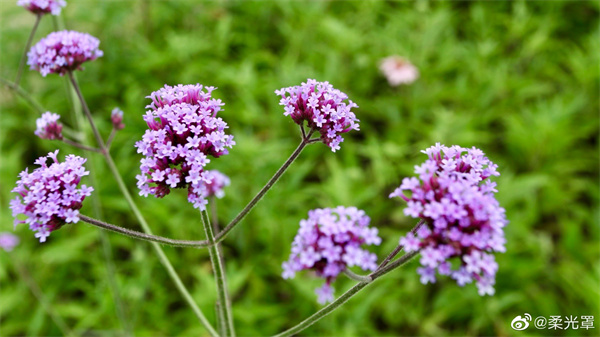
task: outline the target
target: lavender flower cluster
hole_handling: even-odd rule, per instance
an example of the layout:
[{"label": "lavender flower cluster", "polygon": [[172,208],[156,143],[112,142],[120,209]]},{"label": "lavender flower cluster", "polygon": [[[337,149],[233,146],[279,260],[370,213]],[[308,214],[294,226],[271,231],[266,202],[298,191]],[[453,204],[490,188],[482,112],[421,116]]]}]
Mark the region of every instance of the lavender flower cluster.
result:
[{"label": "lavender flower cluster", "polygon": [[370,219],[365,212],[354,207],[347,207],[339,206],[334,209],[327,208],[310,210],[308,219],[300,220],[300,228],[292,244],[291,254],[289,260],[283,263],[283,278],[289,279],[294,277],[296,272],[307,269],[314,270],[319,277],[325,278],[326,282],[322,287],[316,290],[319,302],[323,304],[333,300],[333,289],[330,284],[342,272],[349,267],[358,266],[364,270],[376,270],[377,256],[361,248],[362,244],[371,245],[378,245],[382,242],[378,234],[378,229],[369,227]]},{"label": "lavender flower cluster", "polygon": [[[507,223],[504,210],[495,198],[496,184],[488,179],[491,176],[498,176],[497,165],[490,161],[481,150],[474,148],[468,149],[457,146],[447,147],[438,143],[423,152],[430,158],[419,166],[415,166],[415,172],[419,177],[404,178],[402,184],[389,196],[403,198],[409,205],[403,210],[406,215],[425,220],[425,225],[417,229],[416,236],[410,233],[399,240],[407,252],[421,250],[420,262],[423,267],[418,269],[422,283],[435,282],[436,269],[440,275],[450,275],[461,286],[475,280],[480,295],[494,294],[495,276],[498,266],[491,252],[505,252],[505,241],[503,228]],[[456,258],[458,267],[453,269],[451,261]]]},{"label": "lavender flower cluster", "polygon": [[[60,163],[57,158],[58,150],[42,157],[38,158],[34,163],[41,166],[30,173],[26,170],[20,173],[20,178],[17,182],[17,186],[11,191],[20,194],[11,203],[12,214],[15,218],[15,226],[22,223],[26,223],[32,231],[36,232],[35,237],[39,238],[40,242],[44,242],[51,232],[61,227],[66,223],[75,223],[79,221],[79,211],[85,198],[90,195],[94,188],[83,185],[78,189],[81,178],[89,174],[85,169],[83,165],[86,159],[73,155],[68,155],[64,162]],[[17,218],[21,214],[27,218],[21,221]],[[47,163],[48,158],[53,160],[49,167]]]},{"label": "lavender flower cluster", "polygon": [[70,71],[80,69],[82,64],[87,61],[93,60],[103,55],[102,51],[98,49],[100,42],[97,38],[85,33],[65,30],[51,33],[34,45],[28,53],[28,64],[31,69],[39,71],[44,77],[51,73],[59,73],[61,76]]},{"label": "lavender flower cluster", "polygon": [[359,107],[349,99],[347,104],[348,95],[336,89],[328,82],[318,82],[313,79],[308,79],[306,83],[303,83],[299,86],[294,86],[280,89],[275,91],[276,94],[281,96],[280,105],[284,106],[284,116],[290,116],[296,124],[301,125],[306,121],[309,128],[318,131],[321,135],[321,140],[334,152],[340,149],[340,143],[344,140],[341,134],[354,130],[359,130],[359,121],[350,109]]},{"label": "lavender flower cluster", "polygon": [[141,161],[141,174],[137,176],[141,196],[152,194],[160,199],[169,193],[171,188],[188,188],[188,201],[201,210],[205,209],[209,189],[206,185],[212,183],[214,175],[203,169],[210,161],[209,156],[217,158],[228,153],[228,149],[235,145],[233,136],[225,134],[225,129],[229,127],[221,118],[216,116],[224,104],[220,100],[210,97],[214,87],[207,87],[198,84],[190,85],[166,86],[148,96],[152,101],[144,118],[149,128],[143,136],[141,141],[136,142],[137,151],[145,156]]},{"label": "lavender flower cluster", "polygon": [[34,133],[42,139],[55,140],[62,140],[63,138],[62,131],[63,125],[57,121],[60,119],[60,115],[55,113],[47,112],[43,114],[36,121],[36,125],[37,127]]},{"label": "lavender flower cluster", "polygon": [[49,13],[56,16],[60,14],[62,8],[66,6],[66,2],[63,0],[18,0],[17,5],[25,8],[29,11],[37,15],[41,15]]}]

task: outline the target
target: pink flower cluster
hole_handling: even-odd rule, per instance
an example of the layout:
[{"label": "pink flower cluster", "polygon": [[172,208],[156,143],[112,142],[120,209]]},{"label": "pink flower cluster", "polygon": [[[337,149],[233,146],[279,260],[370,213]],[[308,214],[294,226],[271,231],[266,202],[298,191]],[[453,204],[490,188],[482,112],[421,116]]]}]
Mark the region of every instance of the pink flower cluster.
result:
[{"label": "pink flower cluster", "polygon": [[328,82],[318,82],[313,79],[308,79],[306,83],[303,83],[299,86],[284,88],[275,91],[276,94],[281,96],[280,105],[284,106],[284,116],[290,116],[296,124],[301,125],[306,121],[309,129],[313,129],[319,132],[321,136],[321,140],[334,152],[340,149],[340,143],[344,140],[341,134],[354,130],[359,130],[359,121],[350,109],[359,107],[349,99],[347,104],[348,95],[336,89]]},{"label": "pink flower cluster", "polygon": [[[81,178],[89,174],[85,169],[83,165],[86,159],[73,155],[66,156],[65,162],[60,163],[57,158],[58,150],[38,159],[34,163],[41,166],[30,173],[26,170],[20,173],[20,178],[17,182],[17,186],[11,191],[19,194],[11,203],[12,214],[15,218],[15,224],[27,223],[32,231],[36,232],[35,237],[39,238],[40,242],[44,242],[51,232],[59,228],[66,223],[75,223],[79,221],[79,211],[85,198],[90,195],[94,188],[83,185],[78,189]],[[16,216],[25,215],[25,220],[19,220]],[[47,160],[51,158],[53,162],[48,167]]]},{"label": "pink flower cluster", "polygon": [[210,97],[214,87],[207,87],[198,84],[190,85],[166,86],[148,96],[152,101],[144,118],[149,128],[143,136],[141,141],[136,142],[137,151],[143,155],[140,168],[142,173],[137,176],[141,196],[152,194],[160,199],[169,193],[171,188],[188,188],[188,201],[203,211],[207,203],[206,198],[209,194],[209,186],[213,181],[215,175],[203,169],[210,161],[209,156],[217,158],[228,153],[228,149],[235,145],[232,135],[226,135],[227,124],[217,115],[223,105],[221,100]]},{"label": "pink flower cluster", "polygon": [[[390,196],[403,198],[408,204],[404,211],[406,215],[424,220],[426,224],[417,229],[416,236],[411,233],[400,239],[400,244],[404,246],[407,252],[421,250],[421,268],[418,269],[422,283],[435,282],[436,269],[440,275],[450,275],[461,286],[476,280],[479,295],[494,294],[495,273],[499,269],[492,252],[505,252],[505,241],[503,229],[507,223],[505,212],[494,196],[496,184],[488,179],[491,176],[498,176],[497,165],[490,161],[481,150],[474,148],[468,149],[457,146],[447,147],[438,143],[423,152],[429,156],[425,163],[415,167],[415,172],[419,177],[405,178],[402,183]],[[459,263],[452,264],[453,259]]]},{"label": "pink flower cluster", "polygon": [[57,73],[63,75],[70,71],[80,69],[82,64],[87,61],[93,60],[103,55],[102,51],[98,49],[100,42],[98,39],[88,34],[72,31],[65,30],[51,33],[34,45],[28,53],[28,64],[32,70],[38,70],[44,77],[51,73]]},{"label": "pink flower cluster", "polygon": [[55,113],[47,112],[43,114],[36,121],[37,130],[33,133],[42,139],[55,140],[62,140],[63,138],[62,131],[63,125],[57,121],[60,119],[60,115]]},{"label": "pink flower cluster", "polygon": [[397,56],[391,56],[383,59],[380,64],[380,69],[383,74],[387,79],[391,86],[397,86],[401,84],[410,84],[417,80],[419,76],[419,72],[417,68],[407,60],[401,57]]},{"label": "pink flower cluster", "polygon": [[66,2],[63,0],[18,0],[17,5],[25,8],[29,11],[35,14],[41,15],[45,14],[50,13],[55,16],[60,14],[62,8],[66,6]]},{"label": "pink flower cluster", "polygon": [[318,276],[326,279],[326,283],[316,291],[320,303],[325,303],[333,300],[333,289],[330,284],[339,274],[349,267],[358,266],[364,270],[376,270],[377,256],[361,248],[362,244],[371,245],[378,245],[382,242],[378,234],[378,229],[369,227],[370,219],[365,212],[354,207],[347,207],[339,206],[334,209],[329,208],[310,210],[308,219],[300,220],[300,228],[292,244],[292,252],[288,261],[283,263],[283,278],[288,279],[294,277],[296,272],[307,269],[315,271]]}]

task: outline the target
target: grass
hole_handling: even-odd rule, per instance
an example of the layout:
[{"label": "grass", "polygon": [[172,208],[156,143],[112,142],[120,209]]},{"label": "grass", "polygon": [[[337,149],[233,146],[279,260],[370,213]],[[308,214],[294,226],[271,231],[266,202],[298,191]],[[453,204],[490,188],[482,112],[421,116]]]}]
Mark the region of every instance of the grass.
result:
[{"label": "grass", "polygon": [[[139,159],[132,145],[143,135],[145,96],[165,84],[200,83],[220,88],[213,94],[227,103],[222,114],[237,142],[230,154],[209,164],[230,176],[232,183],[218,206],[221,224],[233,218],[285,160],[300,140],[295,125],[283,114],[273,90],[312,78],[329,81],[360,105],[361,132],[349,133],[338,154],[321,145],[310,146],[270,192],[223,243],[238,335],[246,336],[274,334],[299,322],[319,308],[312,290],[321,283],[306,272],[289,281],[281,279],[281,262],[286,261],[299,222],[312,208],[354,205],[368,212],[385,241],[373,251],[383,258],[414,222],[402,214],[402,204],[386,197],[425,157],[418,152],[436,142],[480,147],[500,168],[498,200],[508,213],[507,253],[496,255],[500,268],[494,297],[479,297],[473,285],[461,288],[449,279],[441,279],[434,285],[420,285],[415,262],[377,281],[343,307],[303,333],[309,335],[594,335],[594,330],[511,330],[510,323],[516,315],[593,315],[600,320],[598,195],[599,61],[598,3],[582,1],[526,2],[369,2],[204,2],[177,1],[71,2],[62,13],[66,27],[98,36],[106,56],[88,64],[77,76],[102,133],[108,137],[112,107],[124,109],[126,127],[115,139],[112,155],[133,192]],[[0,335],[58,335],[62,332],[19,276],[17,267],[26,269],[42,290],[51,308],[75,334],[112,335],[125,333],[117,314],[100,231],[80,223],[53,233],[48,242],[40,245],[23,225],[15,230],[23,243],[10,254],[0,251]],[[135,335],[206,335],[179,295],[148,244],[109,234],[118,290]],[[3,87],[0,99],[0,231],[12,231],[12,219],[8,206],[16,175],[41,155],[60,147],[62,154],[78,151],[34,137],[36,111]],[[202,238],[201,220],[180,192],[161,199],[135,197],[155,233],[176,238]],[[214,321],[215,290],[207,250],[164,248],[204,313]],[[12,80],[34,17],[9,1],[0,3],[0,76]],[[74,125],[63,78],[25,71],[22,84],[46,109],[61,114],[66,125]],[[90,158],[99,184],[95,186],[106,221],[140,229],[100,157]],[[408,58],[420,69],[421,77],[412,85],[391,89],[376,68],[380,59],[394,53]],[[34,42],[53,30],[52,19],[45,17]],[[353,283],[341,277],[335,284],[338,296]],[[92,214],[91,204],[82,211]]]}]

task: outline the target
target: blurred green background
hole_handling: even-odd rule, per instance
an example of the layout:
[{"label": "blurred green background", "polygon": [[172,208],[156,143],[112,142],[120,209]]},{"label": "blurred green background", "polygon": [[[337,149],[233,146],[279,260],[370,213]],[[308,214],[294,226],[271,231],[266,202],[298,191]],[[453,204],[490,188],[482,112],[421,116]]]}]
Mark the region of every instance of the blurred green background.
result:
[{"label": "blurred green background", "polygon": [[[354,205],[365,210],[385,241],[373,250],[383,258],[415,222],[402,214],[403,203],[386,197],[426,157],[418,152],[436,142],[480,147],[499,166],[498,197],[511,223],[506,227],[507,253],[497,255],[499,268],[495,297],[480,297],[472,284],[462,289],[445,277],[433,285],[420,285],[414,262],[375,282],[340,309],[301,334],[306,335],[349,336],[386,335],[597,335],[600,330],[599,208],[598,203],[599,61],[598,1],[509,2],[386,2],[382,1],[318,2],[70,1],[61,18],[66,27],[99,37],[105,56],[87,65],[77,76],[103,135],[108,136],[110,110],[119,105],[125,112],[126,129],[118,133],[112,151],[119,168],[134,194],[140,158],[133,146],[146,129],[142,117],[148,94],[165,84],[200,83],[219,87],[213,95],[227,103],[222,114],[237,142],[230,154],[209,163],[231,177],[232,183],[218,206],[220,223],[226,223],[237,214],[300,142],[297,127],[284,113],[273,90],[312,78],[329,81],[358,104],[362,131],[349,133],[337,154],[321,144],[309,147],[278,183],[223,243],[238,335],[269,335],[290,327],[318,309],[313,290],[323,282],[304,272],[291,281],[280,278],[281,263],[286,260],[299,222],[311,208]],[[82,223],[56,231],[41,245],[24,225],[15,229],[22,242],[11,254],[0,250],[0,335],[59,335],[64,333],[28,287],[33,282],[38,285],[52,313],[77,335],[206,335],[147,243],[109,234]],[[62,154],[81,153],[58,142],[40,140],[33,135],[37,112],[4,86],[0,92],[0,231],[12,231],[12,218],[7,205],[18,173],[49,151],[60,148]],[[202,238],[199,216],[179,190],[163,199],[135,197],[155,233],[175,238]],[[13,3],[17,1],[0,1],[0,76],[12,81],[35,17]],[[163,248],[206,315],[214,321],[214,286],[207,250]],[[59,113],[65,125],[76,126],[65,78],[26,71],[21,84],[48,110]],[[89,165],[97,177],[96,191],[104,220],[136,229],[140,229],[100,156],[91,155]],[[595,330],[537,330],[532,326],[520,333],[509,328],[513,317],[527,313],[536,316],[595,315]],[[392,89],[378,70],[379,59],[394,54],[406,57],[418,67],[422,76],[412,85]],[[50,16],[44,17],[33,43],[55,29]],[[337,296],[353,284],[342,276],[335,284]],[[93,215],[91,201],[82,210]]]}]

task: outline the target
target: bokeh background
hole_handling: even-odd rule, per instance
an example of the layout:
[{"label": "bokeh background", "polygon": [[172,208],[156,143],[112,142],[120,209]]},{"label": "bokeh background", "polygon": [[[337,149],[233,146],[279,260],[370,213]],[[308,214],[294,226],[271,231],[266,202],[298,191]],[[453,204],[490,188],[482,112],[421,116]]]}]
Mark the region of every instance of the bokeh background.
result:
[{"label": "bokeh background", "polygon": [[[98,36],[105,56],[87,65],[77,76],[103,135],[109,135],[111,111],[116,105],[124,110],[126,128],[117,134],[112,153],[133,194],[140,157],[132,145],[144,133],[145,96],[165,84],[200,83],[219,87],[213,95],[227,103],[222,113],[238,143],[229,154],[209,164],[230,176],[233,182],[218,205],[220,223],[226,223],[236,215],[294,149],[300,139],[297,127],[283,114],[273,90],[312,78],[329,81],[360,105],[361,131],[348,134],[340,152],[334,154],[322,144],[308,147],[281,180],[223,243],[238,335],[249,336],[273,334],[291,326],[320,308],[312,291],[322,283],[307,273],[299,273],[293,281],[279,277],[299,222],[311,208],[354,205],[368,212],[385,241],[373,250],[383,258],[415,222],[402,214],[403,203],[386,197],[425,157],[419,151],[437,142],[480,147],[500,168],[498,199],[508,213],[507,253],[497,255],[499,268],[495,296],[480,297],[473,285],[460,288],[452,280],[440,278],[435,285],[420,285],[414,262],[378,280],[340,309],[301,334],[306,335],[347,336],[410,335],[596,335],[600,329],[599,209],[598,205],[599,59],[598,1],[507,2],[456,2],[314,1],[308,2],[70,1],[58,21],[45,16],[33,43],[60,26]],[[70,331],[76,335],[207,335],[159,263],[149,244],[101,231],[82,223],[56,231],[41,245],[24,225],[15,230],[22,243],[11,253],[0,251],[0,335],[62,335]],[[17,174],[39,157],[59,147],[62,155],[80,152],[57,142],[40,140],[33,135],[38,112],[4,86],[0,91],[0,231],[14,230],[8,204]],[[202,238],[199,215],[186,201],[185,193],[176,192],[163,199],[135,197],[155,233],[176,238]],[[167,254],[207,317],[214,321],[214,286],[207,250],[164,247]],[[7,0],[0,1],[0,77],[12,80],[35,17]],[[65,78],[26,71],[21,85],[48,110],[62,114],[62,121],[71,128],[81,125],[91,141],[90,132],[73,105]],[[104,220],[140,230],[100,156],[91,155],[89,163],[97,181],[95,194]],[[526,313],[536,316],[595,315],[595,330],[511,330],[512,318]],[[421,75],[415,84],[391,88],[378,70],[379,60],[390,55],[404,56],[418,67]],[[338,296],[353,283],[341,276],[335,285]],[[82,211],[93,215],[92,201]]]}]

